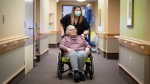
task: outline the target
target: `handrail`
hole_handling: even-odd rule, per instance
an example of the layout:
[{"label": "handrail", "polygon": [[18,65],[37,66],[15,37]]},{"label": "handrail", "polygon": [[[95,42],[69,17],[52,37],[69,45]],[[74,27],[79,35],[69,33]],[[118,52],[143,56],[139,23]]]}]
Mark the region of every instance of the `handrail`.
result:
[{"label": "handrail", "polygon": [[122,36],[116,36],[114,37],[118,38],[119,42],[119,44],[134,50],[139,52],[143,54],[150,55],[150,41],[144,41],[136,39],[126,37]]},{"label": "handrail", "polygon": [[101,32],[96,31],[96,33],[99,37],[106,38],[115,38],[116,34],[118,37],[119,33],[113,33]]},{"label": "handrail", "polygon": [[25,43],[29,37],[30,36],[18,36],[20,37],[16,37],[5,39],[0,40],[0,54],[7,52],[14,49],[25,45]]}]

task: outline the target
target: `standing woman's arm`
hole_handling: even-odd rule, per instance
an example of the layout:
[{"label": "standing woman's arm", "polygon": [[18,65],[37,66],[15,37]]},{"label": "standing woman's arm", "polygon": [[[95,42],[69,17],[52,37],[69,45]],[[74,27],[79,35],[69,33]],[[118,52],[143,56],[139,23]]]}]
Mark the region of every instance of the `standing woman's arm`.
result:
[{"label": "standing woman's arm", "polygon": [[60,27],[60,32],[61,36],[64,36],[64,29],[62,24],[60,23],[59,29]]},{"label": "standing woman's arm", "polygon": [[67,26],[67,22],[69,18],[69,14],[68,14],[63,17],[62,18],[61,20],[60,18],[60,25],[59,25],[61,36],[64,36],[65,34],[64,28]]}]

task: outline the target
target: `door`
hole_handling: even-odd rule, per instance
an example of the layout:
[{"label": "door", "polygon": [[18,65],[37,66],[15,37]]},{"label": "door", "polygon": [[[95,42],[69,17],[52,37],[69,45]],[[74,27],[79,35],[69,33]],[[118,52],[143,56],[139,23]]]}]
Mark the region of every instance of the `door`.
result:
[{"label": "door", "polygon": [[28,36],[29,36],[29,37],[25,45],[25,66],[26,66],[25,70],[25,74],[27,74],[33,67],[35,63],[34,62],[34,56],[35,58],[34,53],[34,41],[33,37],[34,31],[34,0],[25,0],[25,35]]},{"label": "door", "polygon": [[62,7],[63,14],[63,18],[66,14],[70,14],[72,11],[72,7],[74,6],[70,5],[64,5],[62,6],[63,8]]},{"label": "door", "polygon": [[[62,8],[62,16],[63,18],[66,14],[70,14],[72,11],[73,5],[63,5]],[[82,15],[85,16],[85,5],[80,5],[82,11]]]}]

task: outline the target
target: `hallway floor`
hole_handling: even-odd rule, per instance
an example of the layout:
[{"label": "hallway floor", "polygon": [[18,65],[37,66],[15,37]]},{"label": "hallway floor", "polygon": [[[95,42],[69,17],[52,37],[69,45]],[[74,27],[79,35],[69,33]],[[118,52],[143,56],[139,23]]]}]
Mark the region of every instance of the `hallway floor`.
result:
[{"label": "hallway floor", "polygon": [[[59,51],[59,49],[57,48],[51,48],[50,47],[49,52],[46,56],[44,56],[40,63],[36,63],[36,65],[25,77],[19,84],[74,84],[73,76],[70,76],[66,74],[69,72],[64,73],[61,81],[56,75],[57,69],[57,55]],[[117,65],[118,60],[111,60],[104,58],[100,55],[96,53],[93,53],[94,57],[94,78],[91,80],[88,78],[87,77],[85,81],[81,81],[78,83],[83,84],[128,84],[122,77],[119,73],[119,68],[118,63]],[[65,69],[67,69],[66,67]]]}]

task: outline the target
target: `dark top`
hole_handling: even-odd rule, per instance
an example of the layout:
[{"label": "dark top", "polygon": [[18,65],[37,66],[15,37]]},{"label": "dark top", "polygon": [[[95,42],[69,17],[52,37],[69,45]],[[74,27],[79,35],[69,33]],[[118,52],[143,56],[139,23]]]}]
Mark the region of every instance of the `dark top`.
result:
[{"label": "dark top", "polygon": [[[80,35],[85,31],[83,30],[88,30],[90,27],[88,23],[86,18],[83,16],[82,15],[83,19],[82,17],[82,21],[83,22],[79,23],[79,20],[76,25],[74,23],[74,25],[77,30],[77,34]],[[65,33],[67,26],[71,25],[71,14],[68,14],[64,16],[60,21],[60,22],[64,27],[64,33]]]}]

